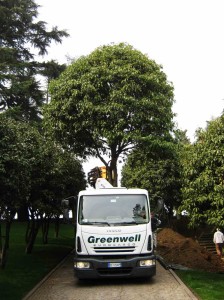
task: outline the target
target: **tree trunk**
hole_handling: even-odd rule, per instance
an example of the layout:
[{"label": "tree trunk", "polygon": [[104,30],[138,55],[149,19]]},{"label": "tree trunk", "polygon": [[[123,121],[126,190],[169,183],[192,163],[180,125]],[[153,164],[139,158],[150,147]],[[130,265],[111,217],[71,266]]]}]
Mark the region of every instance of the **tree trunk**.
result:
[{"label": "tree trunk", "polygon": [[57,216],[55,220],[55,237],[58,238],[59,234],[60,222],[60,218]]},{"label": "tree trunk", "polygon": [[29,239],[29,234],[30,230],[31,222],[32,221],[28,220],[26,230],[25,236],[25,240],[26,244],[28,243]]},{"label": "tree trunk", "polygon": [[23,204],[18,210],[17,215],[18,213],[18,221],[23,222],[27,222],[29,219],[29,215],[28,208],[26,204]]},{"label": "tree trunk", "polygon": [[12,222],[10,221],[6,221],[5,234],[5,245],[6,249],[9,249],[9,239],[11,226]]},{"label": "tree trunk", "polygon": [[42,221],[42,238],[43,244],[48,244],[48,240],[49,226],[49,219],[48,217],[46,218]]},{"label": "tree trunk", "polygon": [[3,270],[5,268],[7,259],[6,260],[7,249],[6,244],[3,240],[2,243],[2,244],[0,256],[0,265]]},{"label": "tree trunk", "polygon": [[33,219],[32,221],[31,219],[31,226],[30,224],[28,229],[27,236],[26,252],[26,254],[31,254],[33,249],[34,244],[36,239],[36,237],[38,233],[40,225],[38,220]]},{"label": "tree trunk", "polygon": [[3,240],[2,233],[2,226],[0,221],[0,250],[2,247],[2,238]]},{"label": "tree trunk", "polygon": [[117,187],[118,185],[118,181],[117,164],[117,159],[115,158],[111,160],[109,165],[107,166],[108,174],[108,181],[113,185],[111,186]]},{"label": "tree trunk", "polygon": [[4,243],[4,237],[2,235],[2,226],[0,222],[0,267],[3,268],[4,268],[4,261],[3,263],[4,259],[4,251],[3,247]]},{"label": "tree trunk", "polygon": [[10,221],[6,220],[5,227],[5,236],[2,235],[2,229],[0,225],[0,266],[3,270],[5,268],[7,257],[7,251],[9,248],[9,242],[10,230],[12,221]]}]

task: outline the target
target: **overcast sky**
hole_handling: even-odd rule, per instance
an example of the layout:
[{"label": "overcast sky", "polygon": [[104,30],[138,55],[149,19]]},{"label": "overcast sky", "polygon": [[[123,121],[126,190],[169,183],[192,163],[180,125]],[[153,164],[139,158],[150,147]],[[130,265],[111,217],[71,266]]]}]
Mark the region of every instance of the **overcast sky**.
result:
[{"label": "overcast sky", "polygon": [[200,127],[205,128],[206,122],[220,115],[224,107],[224,84],[223,80],[224,66],[224,0],[218,0],[97,0],[36,0],[36,3],[42,6],[39,10],[39,18],[51,26],[56,26],[60,29],[67,29],[70,37],[64,39],[62,45],[52,45],[47,58],[54,59],[61,63],[67,62],[66,56],[73,58],[88,54],[100,46],[113,43],[126,42],[142,52],[162,66],[168,78],[174,85],[175,97],[175,103],[173,110],[177,115],[176,119],[179,128],[186,130],[189,138],[193,141],[195,130]]}]

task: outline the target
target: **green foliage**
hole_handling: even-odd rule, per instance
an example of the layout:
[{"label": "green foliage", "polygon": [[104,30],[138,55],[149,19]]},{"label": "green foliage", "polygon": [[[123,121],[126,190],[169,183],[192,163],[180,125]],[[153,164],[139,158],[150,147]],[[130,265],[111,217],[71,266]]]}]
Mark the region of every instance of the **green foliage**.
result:
[{"label": "green foliage", "polygon": [[[73,154],[66,153],[52,141],[48,140],[37,128],[33,127],[28,123],[17,121],[8,114],[2,113],[0,116],[0,225],[6,221],[7,226],[4,232],[0,230],[0,240],[1,256],[0,263],[3,268],[5,264],[6,252],[9,246],[10,225],[14,218],[16,213],[24,212],[24,218],[28,218],[28,210],[29,208],[30,218],[35,219],[51,218],[62,214],[61,200],[66,197],[77,194],[79,190],[85,188],[86,183],[81,164]],[[38,221],[37,228],[42,224]]]},{"label": "green foliage", "polygon": [[40,73],[44,66],[35,60],[34,48],[37,50],[39,55],[43,55],[47,53],[47,49],[50,45],[51,41],[61,42],[63,37],[69,35],[64,31],[60,31],[56,27],[49,31],[46,28],[46,23],[42,21],[34,22],[38,15],[38,5],[32,0],[14,0],[6,1],[2,0],[0,3],[0,86],[0,110],[5,110],[9,108],[20,107],[21,112],[20,117],[21,120],[39,120],[40,114],[40,108],[44,99],[38,82],[35,75]]},{"label": "green foliage", "polygon": [[[76,196],[81,189],[85,189],[86,183],[85,176],[80,162],[73,154],[66,152],[62,151],[60,147],[50,144],[51,146],[47,148],[48,157],[44,156],[41,164],[38,165],[39,175],[40,180],[38,185],[31,191],[32,208],[34,208],[33,203],[34,198],[37,205],[36,204],[35,210],[41,215],[45,214],[49,217],[58,216],[62,213],[61,200],[68,197],[72,196]],[[50,162],[46,163],[47,159]],[[35,176],[37,173],[35,169]],[[42,204],[40,207],[40,202]]]},{"label": "green foliage", "polygon": [[[72,154],[64,152],[60,147],[40,133],[37,128],[31,127],[29,123],[18,122],[3,113],[0,116],[0,224],[6,222],[7,226],[4,233],[0,229],[0,245],[2,253],[0,263],[3,268],[5,265],[6,251],[9,246],[9,242],[10,226],[15,216],[16,212],[27,211],[23,214],[28,217],[29,210],[29,218],[32,222],[28,228],[26,237],[28,249],[31,253],[41,222],[47,224],[49,219],[53,217],[59,217],[62,213],[62,207],[61,202],[63,198],[77,195],[80,189],[85,188],[86,184],[81,164],[77,158]],[[45,237],[48,232],[45,231]]]},{"label": "green foliage", "polygon": [[184,180],[183,195],[183,203],[180,209],[185,210],[190,214],[191,222],[192,226],[202,223],[206,223],[214,225],[224,226],[224,184],[223,180],[224,168],[224,116],[208,122],[206,130],[199,130],[197,133],[197,139],[195,143],[187,148],[183,157],[182,164],[183,162],[183,176]]},{"label": "green foliage", "polygon": [[181,187],[181,178],[180,171],[181,173],[179,158],[179,153],[180,141],[173,139],[171,136],[167,141],[160,139],[154,141],[153,145],[147,146],[147,143],[134,151],[129,155],[127,161],[122,170],[122,186],[144,188],[148,190],[152,207],[152,209],[156,209],[157,200],[162,199],[169,215],[173,215],[173,207],[177,208],[180,204],[181,199],[181,195],[180,191]]},{"label": "green foliage", "polygon": [[0,211],[1,217],[8,215],[13,215],[24,204],[28,205],[31,211],[38,212],[38,215],[49,214],[61,214],[61,200],[66,197],[77,194],[79,190],[84,188],[86,184],[81,164],[77,158],[72,154],[66,153],[58,146],[54,142],[49,140],[34,127],[32,127],[28,124],[13,120],[1,113],[0,118]]},{"label": "green foliage", "polygon": [[66,69],[66,65],[65,64],[61,65],[56,62],[57,61],[52,60],[48,62],[44,62],[40,64],[40,71],[39,69],[40,74],[44,76],[46,79],[46,89],[45,93],[46,97],[45,102],[48,103],[49,101],[49,84],[52,79],[56,79],[60,74],[62,72]]},{"label": "green foliage", "polygon": [[[125,44],[103,46],[98,48],[89,55],[76,60],[62,73],[58,80],[53,81],[50,86],[51,102],[45,109],[45,126],[51,133],[55,137],[66,146],[78,153],[83,157],[90,155],[96,155],[116,176],[117,161],[120,155],[125,154],[143,139],[152,136],[164,136],[173,126],[172,121],[173,87],[167,80],[166,76],[163,72],[161,67],[140,52]],[[111,159],[110,164],[103,158],[105,154]]]},{"label": "green foliage", "polygon": [[21,201],[23,201],[28,192],[29,186],[29,161],[25,158],[26,148],[21,137],[21,132],[28,130],[28,126],[24,124],[14,121],[10,118],[6,118],[2,113],[0,116],[0,212],[1,218],[13,218],[19,206]]}]

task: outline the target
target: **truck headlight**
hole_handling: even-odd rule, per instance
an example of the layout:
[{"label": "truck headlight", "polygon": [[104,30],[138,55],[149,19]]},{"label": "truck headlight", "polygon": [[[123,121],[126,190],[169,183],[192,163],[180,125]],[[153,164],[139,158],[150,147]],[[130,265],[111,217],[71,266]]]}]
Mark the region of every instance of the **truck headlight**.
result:
[{"label": "truck headlight", "polygon": [[139,261],[140,268],[141,267],[145,267],[155,265],[155,263],[156,263],[154,259],[152,260],[143,260]]},{"label": "truck headlight", "polygon": [[90,263],[89,262],[85,262],[79,261],[81,262],[76,262],[74,263],[74,267],[80,269],[86,269],[90,268]]}]

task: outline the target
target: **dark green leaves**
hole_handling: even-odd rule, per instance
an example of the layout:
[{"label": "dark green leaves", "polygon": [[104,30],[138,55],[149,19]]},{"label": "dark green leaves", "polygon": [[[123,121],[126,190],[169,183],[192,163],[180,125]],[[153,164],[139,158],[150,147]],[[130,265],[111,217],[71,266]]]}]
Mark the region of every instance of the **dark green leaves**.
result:
[{"label": "dark green leaves", "polygon": [[43,66],[35,61],[35,50],[40,55],[46,54],[51,42],[53,41],[61,43],[63,37],[69,36],[65,31],[60,31],[56,27],[49,31],[46,28],[46,23],[42,21],[36,21],[38,13],[38,5],[33,0],[12,0],[8,1],[0,1],[0,111],[6,111],[8,108],[19,107],[21,111],[20,118],[28,120],[40,120],[41,107],[45,99],[42,93],[35,75],[39,74],[43,74]]},{"label": "dark green leaves", "polygon": [[224,178],[224,117],[223,116],[209,122],[207,128],[204,130],[198,130],[196,142],[190,147],[188,149],[185,154],[185,159],[183,160],[184,174],[183,172],[184,180],[183,194],[184,200],[181,209],[187,210],[191,219],[191,225],[197,225],[204,222],[209,224],[223,226],[224,224]]},{"label": "dark green leaves", "polygon": [[173,88],[171,84],[167,82],[166,76],[162,71],[161,67],[140,52],[125,44],[99,47],[88,56],[79,58],[63,72],[59,79],[51,83],[51,102],[45,111],[45,125],[53,135],[64,144],[80,154],[96,155],[106,164],[102,157],[106,152],[115,168],[118,157],[122,154],[126,154],[128,150],[138,143],[141,138],[151,135],[163,136],[171,130],[173,125],[172,120]]}]

